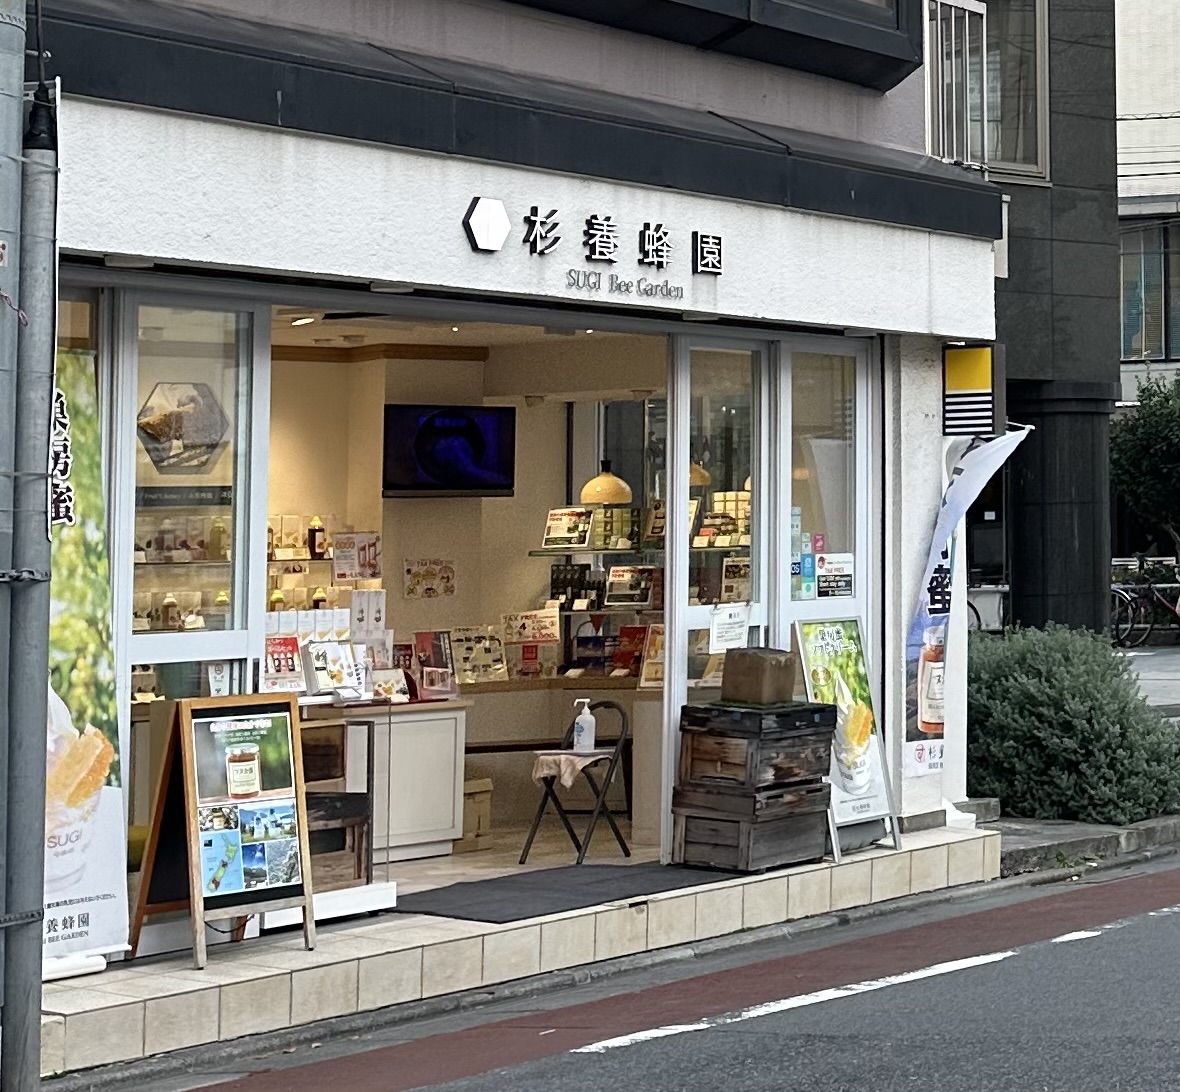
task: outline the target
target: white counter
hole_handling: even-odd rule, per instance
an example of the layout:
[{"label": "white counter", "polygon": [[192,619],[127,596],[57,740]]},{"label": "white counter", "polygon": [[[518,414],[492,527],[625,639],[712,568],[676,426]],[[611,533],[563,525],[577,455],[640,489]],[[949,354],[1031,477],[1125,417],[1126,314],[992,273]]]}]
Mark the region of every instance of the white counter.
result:
[{"label": "white counter", "polygon": [[349,724],[373,724],[373,812],[372,841],[375,872],[392,862],[452,853],[452,842],[462,836],[466,711],[473,703],[464,699],[393,705],[387,703],[311,707],[304,710],[307,720],[342,719]]}]

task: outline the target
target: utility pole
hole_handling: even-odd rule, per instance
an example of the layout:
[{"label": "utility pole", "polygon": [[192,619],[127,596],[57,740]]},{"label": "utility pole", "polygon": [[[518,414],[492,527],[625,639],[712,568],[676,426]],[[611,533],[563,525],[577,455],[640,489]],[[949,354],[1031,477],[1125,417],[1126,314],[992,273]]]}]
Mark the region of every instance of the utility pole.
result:
[{"label": "utility pole", "polygon": [[43,77],[43,58],[37,58],[42,75],[32,103],[23,142],[20,281],[21,303],[27,317],[19,331],[17,359],[13,567],[25,576],[12,591],[8,701],[9,717],[7,807],[7,908],[16,920],[9,928],[4,974],[5,1005],[0,1033],[0,1087],[7,1092],[33,1092],[39,1087],[42,986],[42,924],[44,904],[47,691],[49,674],[50,569],[51,565],[48,472],[54,406],[57,290],[57,111]]},{"label": "utility pole", "polygon": [[[20,230],[24,63],[26,45],[25,0],[0,0],[0,249],[0,472],[0,680],[7,691],[9,675],[13,554],[15,420],[15,371],[18,335]],[[0,698],[0,786],[7,786],[9,729],[7,696]],[[0,922],[7,923],[7,859],[0,860]],[[7,845],[7,809],[0,806],[0,845]],[[6,964],[8,928],[0,927],[0,963]],[[13,1010],[0,995],[0,1025],[6,1023]],[[8,1059],[0,1056],[0,1087],[9,1088],[5,1069]]]}]

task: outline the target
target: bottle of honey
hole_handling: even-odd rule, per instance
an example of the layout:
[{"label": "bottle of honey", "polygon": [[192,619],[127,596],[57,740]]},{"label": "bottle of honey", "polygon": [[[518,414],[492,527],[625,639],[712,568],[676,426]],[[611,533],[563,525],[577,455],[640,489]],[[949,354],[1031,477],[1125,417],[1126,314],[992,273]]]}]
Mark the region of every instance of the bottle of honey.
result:
[{"label": "bottle of honey", "polygon": [[930,627],[923,632],[923,644],[918,667],[918,727],[923,734],[938,735],[943,734],[945,721],[944,680],[945,665],[944,661],[945,631],[940,627]]}]

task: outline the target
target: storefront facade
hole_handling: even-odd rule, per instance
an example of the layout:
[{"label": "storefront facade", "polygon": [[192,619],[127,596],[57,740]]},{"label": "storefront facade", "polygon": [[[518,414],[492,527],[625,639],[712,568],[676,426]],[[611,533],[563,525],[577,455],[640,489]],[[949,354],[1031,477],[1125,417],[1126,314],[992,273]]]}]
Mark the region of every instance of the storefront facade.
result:
[{"label": "storefront facade", "polygon": [[[62,348],[94,352],[102,395],[121,749],[142,772],[123,780],[133,827],[150,811],[152,753],[133,665],[152,665],[161,697],[189,696],[221,685],[243,693],[257,688],[275,592],[284,590],[272,538],[287,512],[339,518],[341,528],[382,535],[389,626],[394,633],[495,625],[505,613],[537,610],[549,597],[549,560],[536,555],[548,510],[573,503],[604,457],[623,467],[637,500],[659,498],[669,527],[694,527],[662,548],[664,683],[629,704],[636,736],[634,839],[670,861],[679,715],[684,702],[714,696],[697,651],[723,598],[705,588],[697,529],[702,508],[749,503],[749,526],[728,553],[749,560],[748,586],[728,600],[748,607],[749,644],[794,648],[796,622],[858,618],[900,814],[940,824],[947,805],[965,799],[965,607],[959,594],[946,647],[946,741],[922,776],[905,775],[905,642],[947,473],[942,421],[942,345],[994,338],[994,245],[1001,198],[972,175],[894,148],[758,125],[745,128],[705,113],[554,86],[453,64],[447,139],[434,135],[433,81],[384,70],[390,117],[366,113],[366,65],[384,63],[309,31],[280,30],[267,48],[242,44],[267,28],[239,23],[219,64],[245,88],[232,102],[186,100],[192,86],[151,93],[85,59],[71,34],[115,34],[106,15],[61,19]],[[383,493],[382,408],[392,403],[514,405],[518,486],[512,499],[409,500]],[[568,713],[577,683],[541,698],[467,688],[461,729],[424,732],[419,758],[435,774],[400,828],[387,816],[382,863],[395,884],[399,861],[446,853],[462,825],[464,742],[499,736],[504,721],[532,719],[552,731]],[[147,413],[161,384],[200,386],[218,407],[217,458],[169,467]],[[140,38],[192,66],[216,24],[190,12],[191,27],[117,31],[124,61]],[[401,583],[404,560],[453,558],[454,601],[414,602]],[[179,563],[153,546],[191,516],[219,538],[215,556]],[[286,68],[276,116],[257,108],[271,88],[251,81],[280,61]],[[532,794],[528,777],[497,759],[497,794]],[[803,557],[835,559],[841,577],[822,586]],[[553,98],[529,111],[522,103],[538,86]],[[310,338],[331,319],[339,329],[371,331]],[[348,91],[331,100],[331,77]]]}]

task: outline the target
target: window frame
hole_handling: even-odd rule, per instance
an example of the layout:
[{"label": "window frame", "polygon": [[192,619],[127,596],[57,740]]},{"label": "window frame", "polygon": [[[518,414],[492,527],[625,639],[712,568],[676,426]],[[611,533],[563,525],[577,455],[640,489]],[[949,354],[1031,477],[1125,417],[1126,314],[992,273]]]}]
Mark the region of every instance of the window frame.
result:
[{"label": "window frame", "polygon": [[[1050,176],[1050,153],[1049,130],[1050,118],[1049,95],[1049,33],[1048,0],[1031,0],[1035,6],[1037,67],[1036,109],[1037,113],[1037,161],[1035,165],[1017,163],[999,159],[992,159],[985,148],[989,173],[1013,180],[1048,180]],[[985,62],[986,66],[987,42],[985,25]]]},{"label": "window frame", "polygon": [[[986,87],[987,27],[987,10],[985,0],[924,0],[923,17],[926,78],[927,143],[930,154],[947,162],[961,162],[965,165],[983,169],[987,167],[987,142],[988,120]],[[960,158],[947,152],[947,141],[944,124],[946,112],[943,90],[945,83],[941,61],[941,36],[936,37],[929,32],[931,24],[930,12],[932,7],[938,9],[940,26],[942,8],[961,11],[982,17],[978,69],[983,75],[980,91],[980,115],[979,159],[970,158],[971,139],[968,131],[966,157]],[[968,76],[965,86],[970,93],[970,58],[966,57]],[[966,127],[970,130],[970,117]]]}]

